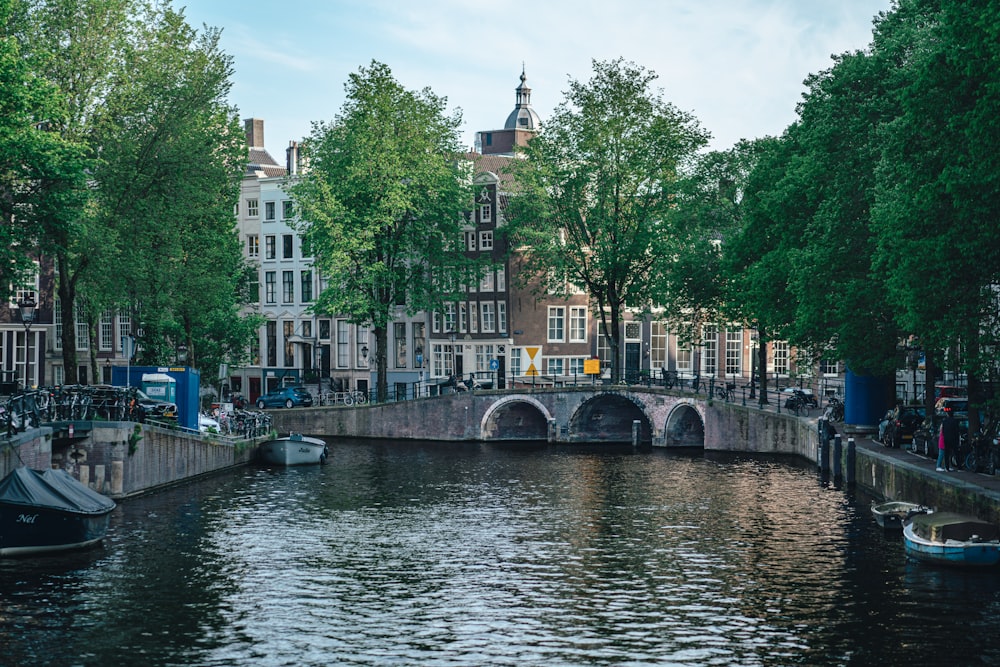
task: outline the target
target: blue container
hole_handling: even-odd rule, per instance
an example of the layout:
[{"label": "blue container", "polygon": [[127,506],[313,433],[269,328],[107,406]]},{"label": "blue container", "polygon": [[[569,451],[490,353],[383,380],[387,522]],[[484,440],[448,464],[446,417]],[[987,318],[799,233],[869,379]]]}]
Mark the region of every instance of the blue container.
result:
[{"label": "blue container", "polygon": [[[174,399],[165,399],[172,400],[177,404],[178,412],[178,424],[182,427],[195,430],[199,430],[199,408],[200,374],[198,370],[186,367],[113,366],[112,371],[112,384],[116,386],[126,386],[126,376],[128,386],[142,388],[142,375],[157,374],[166,374],[176,381],[174,388],[176,394]],[[153,398],[163,398],[161,395]]]},{"label": "blue container", "polygon": [[888,399],[891,390],[894,386],[894,378],[890,376],[881,376],[859,375],[855,374],[848,368],[846,372],[845,383],[845,424],[856,426],[876,427],[882,416],[890,407]]}]

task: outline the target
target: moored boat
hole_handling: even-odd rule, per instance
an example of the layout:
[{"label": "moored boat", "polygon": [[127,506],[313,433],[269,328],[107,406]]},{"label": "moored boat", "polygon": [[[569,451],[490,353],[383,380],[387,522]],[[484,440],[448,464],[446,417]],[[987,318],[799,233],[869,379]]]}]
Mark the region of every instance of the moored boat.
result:
[{"label": "moored boat", "polygon": [[60,551],[87,547],[103,539],[107,531],[111,513],[117,505],[114,501],[82,484],[64,470],[50,469],[42,472],[23,467],[14,470],[0,482],[0,556],[17,556]]},{"label": "moored boat", "polygon": [[933,512],[931,508],[915,503],[903,501],[888,501],[880,503],[872,503],[871,510],[878,525],[887,530],[901,530],[905,521],[917,514],[924,514]]},{"label": "moored boat", "polygon": [[977,518],[948,512],[937,512],[929,514],[917,514],[904,524],[903,530],[904,546],[907,554],[915,559],[929,563],[973,567],[993,566],[1000,563],[1000,527]]},{"label": "moored boat", "polygon": [[275,465],[299,465],[325,463],[328,453],[328,449],[324,440],[293,433],[285,437],[274,439],[261,444],[258,449],[259,458],[264,462]]}]

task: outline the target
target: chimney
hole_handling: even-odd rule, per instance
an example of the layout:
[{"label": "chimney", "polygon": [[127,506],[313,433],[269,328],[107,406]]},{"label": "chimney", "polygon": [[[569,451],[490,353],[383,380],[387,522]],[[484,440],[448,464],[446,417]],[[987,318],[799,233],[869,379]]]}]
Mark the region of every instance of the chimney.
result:
[{"label": "chimney", "polygon": [[244,125],[248,148],[264,148],[264,123],[263,119],[250,118],[244,120]]},{"label": "chimney", "polygon": [[287,174],[290,176],[298,174],[299,160],[299,144],[295,141],[290,141],[289,146],[286,150],[286,164]]}]

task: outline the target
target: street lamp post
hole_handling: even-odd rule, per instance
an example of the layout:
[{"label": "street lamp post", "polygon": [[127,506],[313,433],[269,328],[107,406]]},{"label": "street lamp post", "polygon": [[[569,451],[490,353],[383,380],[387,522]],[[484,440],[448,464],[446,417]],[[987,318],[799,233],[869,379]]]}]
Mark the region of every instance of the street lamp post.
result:
[{"label": "street lamp post", "polygon": [[18,303],[20,317],[25,329],[25,372],[24,389],[27,390],[29,386],[30,360],[30,329],[34,321],[37,304],[35,300],[34,295],[29,293],[24,296]]}]

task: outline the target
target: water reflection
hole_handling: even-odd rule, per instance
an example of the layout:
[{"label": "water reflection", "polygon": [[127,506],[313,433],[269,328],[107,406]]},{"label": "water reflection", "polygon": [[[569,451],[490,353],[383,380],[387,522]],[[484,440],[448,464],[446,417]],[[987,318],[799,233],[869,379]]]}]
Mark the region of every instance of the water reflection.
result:
[{"label": "water reflection", "polygon": [[325,665],[329,664],[544,665],[672,664],[677,665],[936,665],[945,646],[953,664],[998,664],[997,603],[1000,597],[995,574],[937,570],[905,561],[900,540],[880,533],[868,513],[868,501],[822,486],[813,468],[784,459],[646,452],[628,448],[356,442],[334,444],[331,465],[296,469],[249,468],[120,504],[103,548],[35,561],[0,561],[0,640],[14,664]]}]

